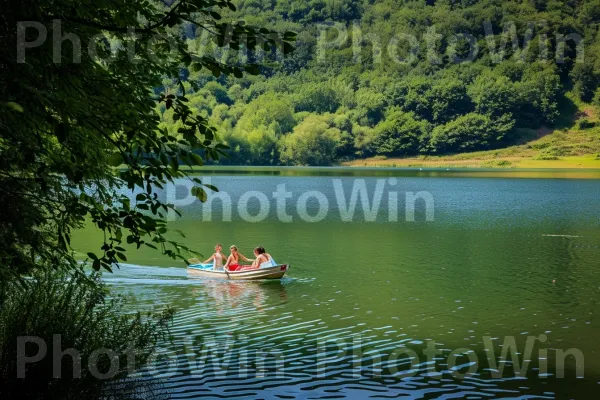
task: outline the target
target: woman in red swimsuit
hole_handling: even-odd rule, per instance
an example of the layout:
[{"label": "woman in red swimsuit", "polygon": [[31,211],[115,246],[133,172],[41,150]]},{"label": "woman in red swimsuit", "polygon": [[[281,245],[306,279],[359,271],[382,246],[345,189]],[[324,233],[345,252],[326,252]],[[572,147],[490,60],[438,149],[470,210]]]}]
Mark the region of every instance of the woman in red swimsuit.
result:
[{"label": "woman in red swimsuit", "polygon": [[245,256],[238,252],[237,246],[232,245],[230,248],[231,253],[227,260],[226,264],[224,265],[224,269],[230,271],[238,271],[241,267],[239,263],[240,258],[245,261],[249,262],[254,261],[245,257]]}]

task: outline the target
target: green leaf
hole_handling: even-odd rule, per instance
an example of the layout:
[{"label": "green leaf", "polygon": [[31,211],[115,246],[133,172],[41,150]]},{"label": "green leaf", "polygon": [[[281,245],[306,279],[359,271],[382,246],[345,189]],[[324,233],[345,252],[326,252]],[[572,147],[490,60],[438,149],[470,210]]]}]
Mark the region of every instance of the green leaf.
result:
[{"label": "green leaf", "polygon": [[20,113],[23,113],[24,111],[23,107],[19,104],[15,102],[7,102],[6,105],[7,106],[13,110]]},{"label": "green leaf", "polygon": [[98,258],[94,253],[90,252],[88,252],[87,255],[90,259],[94,260],[98,260]]},{"label": "green leaf", "polygon": [[206,184],[202,185],[210,189],[215,192],[219,192],[218,188],[216,186],[209,184]]},{"label": "green leaf", "polygon": [[133,219],[131,215],[126,216],[123,221],[123,226],[126,228],[130,229],[133,228],[133,223],[134,225]]},{"label": "green leaf", "polygon": [[120,152],[116,152],[112,154],[108,161],[108,163],[110,166],[117,167],[123,164],[124,163],[124,159],[121,153]]},{"label": "green leaf", "polygon": [[190,153],[190,158],[192,162],[193,160],[194,165],[201,166],[205,165],[204,164],[204,161],[202,157],[195,153]]},{"label": "green leaf", "polygon": [[191,189],[191,194],[197,198],[202,202],[206,202],[207,198],[207,195],[203,188],[196,186]]},{"label": "green leaf", "polygon": [[173,171],[178,171],[179,167],[179,162],[177,157],[171,157],[169,161],[171,167]]}]

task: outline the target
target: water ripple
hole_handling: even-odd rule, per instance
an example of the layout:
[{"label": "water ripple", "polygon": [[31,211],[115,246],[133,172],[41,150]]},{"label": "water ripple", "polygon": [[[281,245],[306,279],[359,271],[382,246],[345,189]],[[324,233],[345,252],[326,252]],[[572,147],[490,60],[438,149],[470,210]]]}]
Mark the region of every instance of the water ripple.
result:
[{"label": "water ripple", "polygon": [[[169,341],[165,342],[156,363],[143,374],[164,380],[172,397],[177,399],[208,398],[318,399],[331,398],[369,398],[452,399],[456,398],[551,399],[557,395],[548,391],[547,382],[553,379],[553,373],[536,375],[537,363],[533,363],[526,380],[511,374],[516,368],[510,360],[499,360],[506,370],[502,378],[493,378],[494,368],[470,368],[477,365],[470,358],[487,359],[482,336],[490,335],[492,324],[480,329],[480,321],[487,321],[482,314],[470,314],[466,325],[464,316],[458,319],[451,316],[453,310],[467,310],[472,306],[468,296],[455,296],[438,299],[439,310],[415,308],[412,304],[421,304],[420,297],[393,294],[405,308],[397,308],[400,319],[385,313],[372,314],[368,305],[352,302],[352,293],[342,290],[325,293],[314,288],[319,283],[313,279],[290,279],[280,282],[238,282],[192,279],[179,269],[123,265],[119,271],[106,279],[109,284],[135,297],[138,307],[154,308],[158,304],[174,304],[178,309]],[[518,329],[516,341],[522,345],[528,336],[543,334],[553,337],[552,329]],[[543,306],[533,305],[506,311],[514,319],[541,312]],[[510,332],[505,318],[496,319],[492,341],[500,345],[502,332]],[[581,323],[576,317],[560,314],[554,315],[555,329]],[[546,284],[524,292],[533,299],[557,288]],[[311,293],[310,300],[293,305],[289,298],[302,298],[306,291]],[[431,359],[425,351],[431,340],[436,340]],[[332,306],[337,298],[344,298],[346,306]],[[569,299],[565,304],[582,303],[584,299]]]}]

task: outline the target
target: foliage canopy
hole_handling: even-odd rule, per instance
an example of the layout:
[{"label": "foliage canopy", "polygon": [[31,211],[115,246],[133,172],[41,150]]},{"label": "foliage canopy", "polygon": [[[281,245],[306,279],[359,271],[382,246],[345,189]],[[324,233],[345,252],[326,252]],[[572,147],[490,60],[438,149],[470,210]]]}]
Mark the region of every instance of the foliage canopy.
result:
[{"label": "foliage canopy", "polygon": [[[222,22],[221,13],[236,11],[236,6],[229,0],[177,0],[172,2],[99,0],[92,2],[84,0],[3,0],[0,30],[0,202],[0,279],[29,272],[37,265],[74,266],[76,262],[70,247],[73,230],[89,219],[105,234],[101,251],[87,253],[94,269],[110,269],[113,264],[127,259],[122,242],[155,248],[172,257],[184,259],[184,247],[167,237],[165,215],[174,207],[157,196],[157,190],[175,179],[188,176],[179,164],[198,166],[206,160],[217,160],[227,149],[206,117],[190,104],[194,93],[203,93],[198,82],[185,82],[183,71],[208,72],[215,78],[227,74],[240,78],[247,74],[260,74],[261,68],[253,61],[233,63],[218,60],[210,55],[196,53],[186,40],[186,30],[190,27],[208,33],[216,46],[286,54],[293,50],[294,33],[252,27],[242,22]],[[157,106],[170,113],[177,128],[173,130],[162,128]],[[214,84],[206,87],[218,101],[228,104],[226,89]],[[206,198],[206,190],[217,190],[190,176],[198,184],[192,191],[201,200]],[[122,191],[123,187],[136,192],[134,201]],[[35,45],[30,44],[45,36],[47,40]],[[167,89],[162,85],[165,78],[172,84]],[[30,47],[14,45],[20,41]]]}]

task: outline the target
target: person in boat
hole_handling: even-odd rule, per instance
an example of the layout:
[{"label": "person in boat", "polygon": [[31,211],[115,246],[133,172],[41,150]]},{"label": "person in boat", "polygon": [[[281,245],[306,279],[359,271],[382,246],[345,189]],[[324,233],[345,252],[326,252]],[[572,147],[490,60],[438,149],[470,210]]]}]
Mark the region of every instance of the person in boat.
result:
[{"label": "person in boat", "polygon": [[215,253],[209,258],[205,261],[202,263],[204,264],[208,263],[212,261],[213,263],[213,269],[216,270],[222,270],[223,268],[223,262],[225,258],[225,256],[222,252],[223,248],[221,244],[217,244],[215,247]]},{"label": "person in boat", "polygon": [[241,267],[239,263],[240,259],[249,262],[255,261],[254,260],[246,258],[243,254],[239,253],[239,252],[236,246],[232,245],[230,249],[231,254],[230,254],[224,267],[228,271],[237,271],[241,269]]},{"label": "person in boat", "polygon": [[267,267],[274,266],[275,264],[271,255],[267,253],[263,246],[259,246],[254,249],[254,253],[255,257],[256,257],[251,266],[243,267],[239,270],[246,270],[257,269],[261,267]]}]

